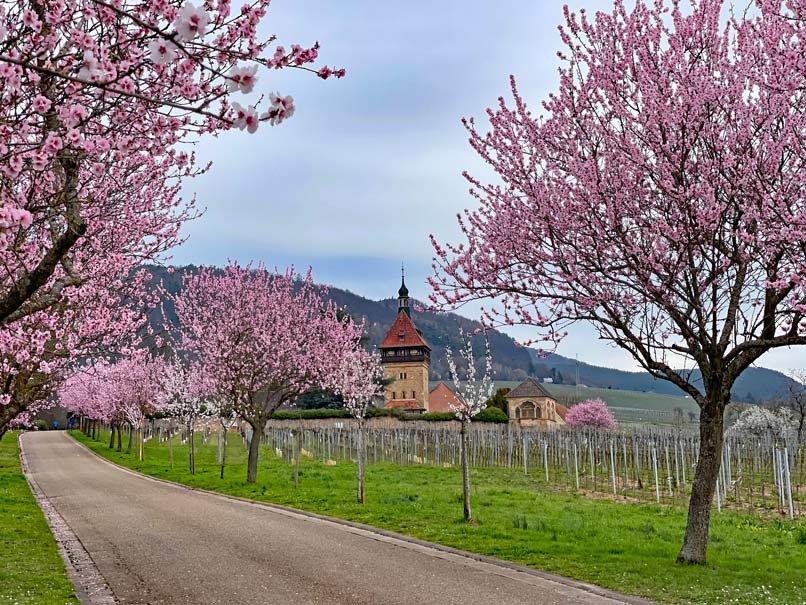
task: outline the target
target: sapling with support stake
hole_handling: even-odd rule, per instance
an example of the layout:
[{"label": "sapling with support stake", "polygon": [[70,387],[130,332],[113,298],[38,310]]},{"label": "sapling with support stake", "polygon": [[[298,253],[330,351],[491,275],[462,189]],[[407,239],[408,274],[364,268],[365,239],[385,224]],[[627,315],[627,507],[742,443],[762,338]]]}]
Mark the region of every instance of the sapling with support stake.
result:
[{"label": "sapling with support stake", "polygon": [[485,367],[484,374],[478,379],[478,371],[476,367],[471,333],[460,330],[460,334],[463,344],[460,354],[467,366],[466,371],[466,380],[460,381],[457,369],[450,347],[446,349],[446,357],[452,379],[454,384],[458,402],[449,406],[460,422],[462,475],[463,479],[463,502],[464,518],[467,523],[472,521],[469,478],[468,443],[468,431],[471,419],[484,409],[487,401],[491,398],[494,391],[492,361],[489,340],[485,330],[484,334],[485,346]]}]

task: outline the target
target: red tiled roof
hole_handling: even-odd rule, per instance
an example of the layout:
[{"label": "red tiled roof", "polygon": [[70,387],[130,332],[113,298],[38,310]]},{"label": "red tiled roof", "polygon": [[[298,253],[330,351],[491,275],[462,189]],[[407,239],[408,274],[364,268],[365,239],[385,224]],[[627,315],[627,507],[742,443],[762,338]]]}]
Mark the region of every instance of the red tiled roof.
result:
[{"label": "red tiled roof", "polygon": [[379,348],[390,348],[419,346],[430,347],[416,328],[413,322],[406,312],[401,310],[386,335]]},{"label": "red tiled roof", "polygon": [[419,410],[423,409],[422,405],[419,401],[407,399],[403,400],[394,399],[386,403],[384,407],[386,409],[398,408],[402,408],[412,410]]},{"label": "red tiled roof", "polygon": [[568,412],[568,408],[558,403],[554,405],[557,413],[564,421]]},{"label": "red tiled roof", "polygon": [[429,394],[429,412],[452,412],[450,405],[459,405],[460,401],[454,391],[443,382],[439,382],[439,384],[432,389]]}]

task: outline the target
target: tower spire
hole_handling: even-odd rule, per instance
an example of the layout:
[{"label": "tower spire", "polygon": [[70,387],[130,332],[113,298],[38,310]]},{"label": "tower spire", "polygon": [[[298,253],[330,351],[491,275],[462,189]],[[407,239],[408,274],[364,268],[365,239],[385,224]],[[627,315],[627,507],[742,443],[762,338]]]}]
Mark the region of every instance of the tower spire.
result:
[{"label": "tower spire", "polygon": [[405,284],[405,276],[404,267],[401,263],[401,286],[398,293],[399,295],[399,313],[402,309],[410,317],[409,298],[409,293],[407,288]]}]

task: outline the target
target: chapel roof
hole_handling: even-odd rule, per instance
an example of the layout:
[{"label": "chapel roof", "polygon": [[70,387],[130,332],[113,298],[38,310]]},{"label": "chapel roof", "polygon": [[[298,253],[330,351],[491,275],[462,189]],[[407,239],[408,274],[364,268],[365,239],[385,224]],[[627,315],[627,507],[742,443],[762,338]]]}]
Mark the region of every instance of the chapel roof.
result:
[{"label": "chapel roof", "polygon": [[530,377],[529,377],[516,387],[505,395],[506,399],[524,398],[533,397],[546,397],[554,399],[554,397],[540,384]]}]

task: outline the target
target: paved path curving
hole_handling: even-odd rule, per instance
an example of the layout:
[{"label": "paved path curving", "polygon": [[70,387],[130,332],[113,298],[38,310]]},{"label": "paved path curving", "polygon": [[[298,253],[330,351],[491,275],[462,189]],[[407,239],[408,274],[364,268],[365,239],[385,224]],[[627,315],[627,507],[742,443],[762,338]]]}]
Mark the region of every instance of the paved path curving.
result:
[{"label": "paved path curving", "polygon": [[128,604],[284,604],[299,603],[392,605],[503,604],[612,604],[639,600],[516,568],[478,560],[307,515],[190,490],[144,477],[103,461],[62,432],[27,433],[21,438],[32,478],[81,541],[119,601]]}]

